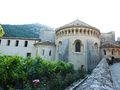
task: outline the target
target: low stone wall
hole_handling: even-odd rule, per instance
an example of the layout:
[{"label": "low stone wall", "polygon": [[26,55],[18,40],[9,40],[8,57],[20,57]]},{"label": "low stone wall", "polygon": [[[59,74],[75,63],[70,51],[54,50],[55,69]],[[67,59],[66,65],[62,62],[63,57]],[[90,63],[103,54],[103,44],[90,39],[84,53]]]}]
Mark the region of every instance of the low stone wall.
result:
[{"label": "low stone wall", "polygon": [[94,69],[92,73],[85,81],[83,80],[84,81],[80,81],[76,83],[74,84],[76,85],[73,85],[66,89],[64,90],[114,90],[113,85],[112,77],[111,74],[109,66],[105,58],[103,59],[102,59],[95,69]]},{"label": "low stone wall", "polygon": [[113,85],[111,74],[108,63],[107,62],[105,58],[103,59],[102,59],[95,69],[94,69],[92,73],[83,84],[78,86],[75,90],[114,90]]}]

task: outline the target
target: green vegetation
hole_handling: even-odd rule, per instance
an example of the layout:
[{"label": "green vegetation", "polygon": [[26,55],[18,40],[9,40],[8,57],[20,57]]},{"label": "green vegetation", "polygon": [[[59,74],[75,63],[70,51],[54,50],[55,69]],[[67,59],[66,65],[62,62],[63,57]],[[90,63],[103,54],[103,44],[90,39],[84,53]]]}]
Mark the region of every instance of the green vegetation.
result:
[{"label": "green vegetation", "polygon": [[84,72],[84,70],[75,71],[72,64],[65,63],[61,61],[51,61],[43,60],[43,59],[39,57],[33,58],[29,57],[25,58],[17,56],[0,56],[0,87],[4,89],[5,90],[14,90],[18,88],[24,90],[62,90],[66,88],[68,86],[75,81],[76,81],[81,78],[84,78],[85,74],[83,75],[84,74],[80,74]]},{"label": "green vegetation", "polygon": [[3,29],[1,25],[0,26],[0,37],[1,37],[5,34]]},{"label": "green vegetation", "polygon": [[47,26],[39,24],[30,24],[18,25],[14,25],[4,24],[6,25],[3,24],[2,26],[5,32],[5,35],[3,36],[8,37],[16,37],[29,38],[39,38],[39,36],[40,30],[44,30],[44,28],[47,28],[51,30],[51,28]]}]

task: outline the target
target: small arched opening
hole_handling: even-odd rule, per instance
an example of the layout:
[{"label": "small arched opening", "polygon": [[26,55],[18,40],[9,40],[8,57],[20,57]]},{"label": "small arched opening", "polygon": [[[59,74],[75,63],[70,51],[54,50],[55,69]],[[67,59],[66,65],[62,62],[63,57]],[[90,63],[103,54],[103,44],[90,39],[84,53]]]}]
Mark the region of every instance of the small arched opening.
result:
[{"label": "small arched opening", "polygon": [[97,50],[98,47],[98,43],[95,43],[94,46]]},{"label": "small arched opening", "polygon": [[79,40],[75,40],[75,52],[81,52],[81,41]]}]

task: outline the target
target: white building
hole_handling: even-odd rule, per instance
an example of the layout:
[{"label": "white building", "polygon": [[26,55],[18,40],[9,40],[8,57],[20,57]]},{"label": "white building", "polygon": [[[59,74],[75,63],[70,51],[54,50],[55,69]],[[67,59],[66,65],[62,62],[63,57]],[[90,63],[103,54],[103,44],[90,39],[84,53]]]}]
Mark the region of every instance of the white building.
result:
[{"label": "white building", "polygon": [[31,38],[33,39],[27,38],[23,38],[9,37],[3,37],[0,41],[0,50],[1,54],[10,55],[15,55],[24,56],[22,57],[30,56],[34,57],[36,55],[36,51],[34,45],[35,43],[39,41],[39,39],[35,39]]},{"label": "white building", "polygon": [[0,50],[2,54],[9,55],[17,55],[25,57],[28,56],[33,56],[31,57],[39,56],[45,59],[50,60],[61,60],[73,64],[75,69],[79,69],[82,65],[83,66],[88,70],[90,70],[92,69],[96,66],[100,59],[99,60],[100,50],[100,30],[83,22],[79,20],[76,20],[74,21],[59,28],[58,28],[54,31],[45,29],[40,32],[40,37],[38,38],[29,38],[11,37],[3,37],[0,41]]}]

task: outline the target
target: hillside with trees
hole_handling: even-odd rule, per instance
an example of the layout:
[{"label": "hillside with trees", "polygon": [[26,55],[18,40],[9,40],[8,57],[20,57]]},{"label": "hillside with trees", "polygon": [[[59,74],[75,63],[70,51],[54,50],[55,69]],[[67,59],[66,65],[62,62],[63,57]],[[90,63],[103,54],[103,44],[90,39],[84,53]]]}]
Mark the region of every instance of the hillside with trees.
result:
[{"label": "hillside with trees", "polygon": [[2,26],[4,30],[5,34],[4,37],[15,37],[30,38],[39,38],[40,29],[41,30],[45,30],[46,28],[51,30],[51,28],[45,25],[40,24],[36,23],[37,24],[29,24],[17,25],[3,24]]}]

